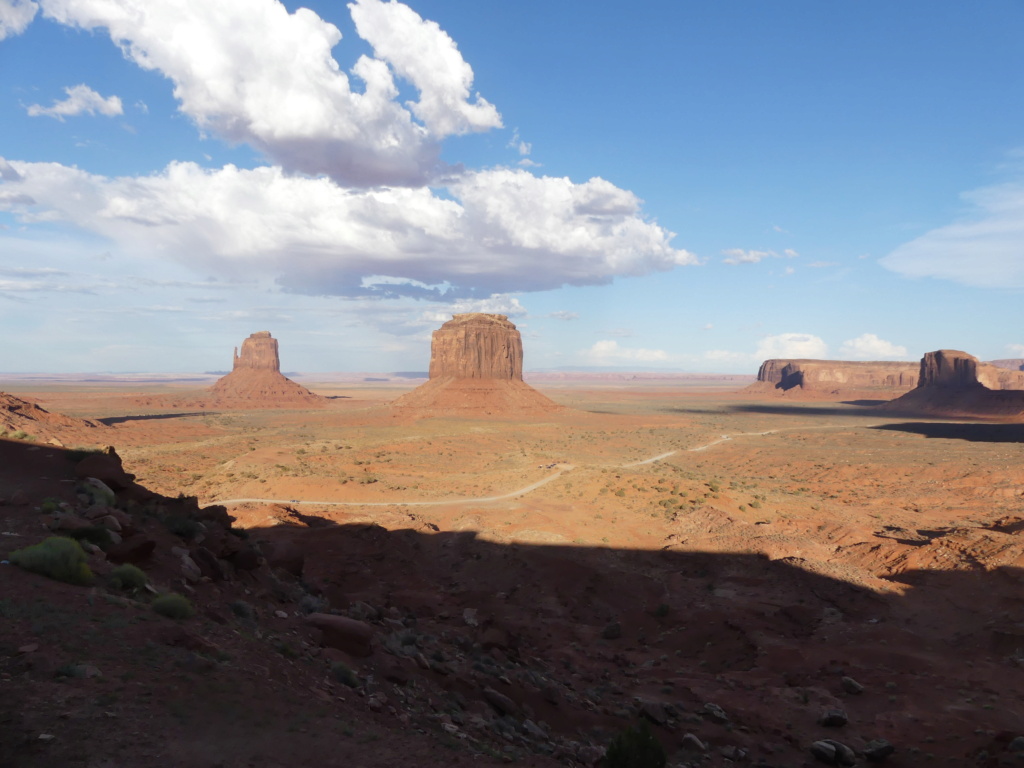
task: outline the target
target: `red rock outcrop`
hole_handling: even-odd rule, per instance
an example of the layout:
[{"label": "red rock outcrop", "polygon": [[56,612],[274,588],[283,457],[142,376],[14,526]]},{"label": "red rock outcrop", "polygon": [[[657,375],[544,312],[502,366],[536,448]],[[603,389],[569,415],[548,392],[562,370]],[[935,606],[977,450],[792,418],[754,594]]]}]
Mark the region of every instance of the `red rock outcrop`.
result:
[{"label": "red rock outcrop", "polygon": [[891,398],[916,386],[919,370],[918,364],[905,362],[873,361],[869,362],[802,359],[770,359],[761,364],[756,382],[746,390],[760,393],[769,392],[795,395],[814,394],[827,394],[848,396],[856,394],[878,396],[888,394]]},{"label": "red rock outcrop", "polygon": [[277,341],[266,330],[253,334],[242,342],[241,355],[236,347],[234,354],[232,372],[218,380],[210,390],[211,400],[202,404],[212,407],[266,407],[270,408],[287,407],[316,407],[324,404],[324,399],[281,374]]},{"label": "red rock outcrop", "polygon": [[505,315],[477,313],[455,315],[432,335],[429,381],[394,401],[391,407],[398,412],[413,415],[513,416],[532,415],[554,411],[560,407],[524,382],[522,375],[523,352],[520,333]]},{"label": "red rock outcrop", "polygon": [[17,435],[23,433],[37,440],[43,439],[58,445],[62,444],[61,437],[75,439],[92,438],[91,431],[107,429],[105,425],[96,421],[79,419],[48,411],[36,403],[0,391],[0,436],[5,437]]},{"label": "red rock outcrop", "polygon": [[965,352],[954,350],[939,350],[925,354],[921,361],[918,387],[883,406],[888,410],[937,416],[995,418],[1024,421],[1024,386],[1018,384],[1017,373],[986,364]]}]

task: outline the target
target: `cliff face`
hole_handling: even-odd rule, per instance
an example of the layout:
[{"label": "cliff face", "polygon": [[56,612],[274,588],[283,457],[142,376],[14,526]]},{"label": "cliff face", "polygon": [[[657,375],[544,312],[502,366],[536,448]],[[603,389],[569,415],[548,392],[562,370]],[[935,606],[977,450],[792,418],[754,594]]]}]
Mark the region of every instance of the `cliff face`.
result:
[{"label": "cliff face", "polygon": [[280,367],[278,341],[272,337],[268,331],[261,331],[252,334],[243,341],[240,355],[237,348],[234,350],[233,370],[245,369],[256,370],[268,370],[280,372]]},{"label": "cliff face", "polygon": [[430,378],[522,380],[522,367],[523,353],[520,333],[505,315],[476,313],[455,315],[432,334],[431,359],[429,373]]},{"label": "cliff face", "polygon": [[979,385],[978,376],[978,360],[972,356],[964,352],[953,350],[939,350],[926,353],[920,363],[919,386],[924,387],[962,388]]},{"label": "cliff face", "polygon": [[413,417],[445,415],[464,416],[472,418],[535,415],[556,410],[560,407],[524,382],[522,375],[523,355],[521,337],[514,324],[504,315],[476,313],[456,315],[433,334],[428,382],[391,403],[396,414]]},{"label": "cliff face", "polygon": [[831,391],[843,389],[886,389],[905,392],[917,384],[919,367],[916,363],[893,362],[858,362],[802,359],[770,359],[761,364],[758,374],[758,383],[754,388],[762,390],[769,388],[787,391],[797,388],[802,390]]}]

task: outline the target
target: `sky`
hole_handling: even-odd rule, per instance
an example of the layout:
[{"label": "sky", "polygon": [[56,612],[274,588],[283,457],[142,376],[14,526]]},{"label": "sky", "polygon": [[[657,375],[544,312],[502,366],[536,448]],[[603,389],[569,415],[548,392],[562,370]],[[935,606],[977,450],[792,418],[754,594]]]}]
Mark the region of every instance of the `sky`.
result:
[{"label": "sky", "polygon": [[280,340],[283,369],[301,372],[426,370],[431,332],[457,312],[506,313],[523,334],[526,370],[579,368],[751,373],[768,357],[914,361],[934,348],[962,349],[984,360],[1024,356],[1024,1],[838,0],[587,2],[445,0],[284,2],[265,0],[0,0],[0,372],[193,372],[229,369],[232,349],[253,331],[268,330]]}]

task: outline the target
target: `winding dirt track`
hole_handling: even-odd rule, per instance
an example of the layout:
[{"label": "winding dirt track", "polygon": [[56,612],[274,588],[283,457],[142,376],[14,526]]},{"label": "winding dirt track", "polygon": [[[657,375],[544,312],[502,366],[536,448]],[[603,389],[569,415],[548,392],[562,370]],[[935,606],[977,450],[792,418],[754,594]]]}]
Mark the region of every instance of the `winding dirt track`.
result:
[{"label": "winding dirt track", "polygon": [[[482,503],[501,501],[525,495],[557,479],[576,466],[563,463],[555,473],[529,485],[502,495],[461,499],[451,499],[424,501],[356,502],[348,501],[315,501],[291,499],[247,498],[220,500],[210,503],[224,506],[247,503],[259,503],[297,505],[362,507],[422,507]],[[783,428],[758,432],[747,432],[724,435],[717,439],[706,444],[686,449],[685,452],[701,452],[738,437],[763,436],[785,431],[800,431],[813,429],[860,428],[871,428],[879,425],[821,425]],[[622,468],[628,468],[653,463],[679,453],[681,450],[671,450],[643,460],[616,465]]]}]

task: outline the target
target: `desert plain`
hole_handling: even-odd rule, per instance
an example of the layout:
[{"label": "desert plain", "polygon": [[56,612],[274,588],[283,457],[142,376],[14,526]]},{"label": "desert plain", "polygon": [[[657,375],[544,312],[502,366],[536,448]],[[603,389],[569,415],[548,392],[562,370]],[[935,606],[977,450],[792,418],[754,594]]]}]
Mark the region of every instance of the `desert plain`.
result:
[{"label": "desert plain", "polygon": [[[538,416],[413,417],[388,405],[417,383],[366,375],[365,380],[301,380],[326,403],[314,408],[194,409],[153,405],[186,401],[198,382],[4,382],[0,389],[96,427],[58,429],[60,449],[41,435],[6,442],[5,487],[52,497],[55,471],[38,463],[79,445],[112,445],[138,484],[168,499],[193,497],[196,508],[225,507],[239,536],[268,556],[265,576],[237,569],[184,580],[174,557],[196,543],[161,541],[147,571],[160,587],[186,591],[198,608],[183,641],[131,606],[103,605],[98,615],[79,615],[97,599],[5,567],[4,675],[20,712],[5,722],[10,765],[333,765],[438,764],[450,762],[595,765],[614,735],[642,720],[664,746],[671,764],[788,766],[883,761],[891,765],[1017,765],[1024,728],[1024,545],[1024,423],[910,418],[877,409],[878,400],[808,400],[752,394],[743,381],[573,378],[532,383],[561,408]],[[331,648],[306,614],[339,613],[373,629],[367,649]],[[8,501],[3,509],[6,551],[39,535],[40,523]],[[72,663],[103,669],[103,676],[54,680],[54,670]],[[52,635],[57,621],[37,599],[80,622],[72,638]],[[74,729],[88,731],[105,763],[79,754]],[[34,598],[22,605],[15,596],[31,581]]]}]

